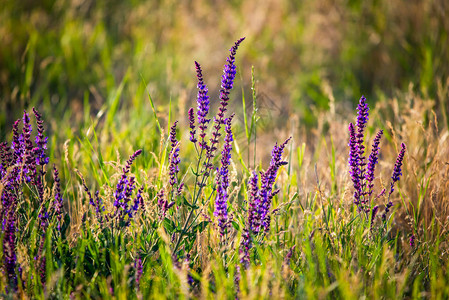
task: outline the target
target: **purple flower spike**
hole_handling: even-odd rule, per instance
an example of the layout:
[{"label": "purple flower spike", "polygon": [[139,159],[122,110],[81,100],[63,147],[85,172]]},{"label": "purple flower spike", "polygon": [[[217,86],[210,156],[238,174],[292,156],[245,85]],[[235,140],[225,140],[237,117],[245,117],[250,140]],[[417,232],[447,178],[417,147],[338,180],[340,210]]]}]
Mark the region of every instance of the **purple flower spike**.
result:
[{"label": "purple flower spike", "polygon": [[410,245],[413,249],[415,246],[415,236],[413,233],[410,237],[409,242]]},{"label": "purple flower spike", "polygon": [[[389,199],[394,190],[394,186],[396,182],[400,180],[400,176],[402,175],[402,170],[401,170],[406,149],[406,146],[403,142],[401,145],[401,149],[398,155],[394,168],[392,176],[392,180],[390,186],[390,191],[388,195],[388,199]],[[382,216],[382,220],[386,222],[386,217],[390,209],[393,205],[393,204],[391,200],[389,200],[385,208],[385,210]]]},{"label": "purple flower spike", "polygon": [[143,267],[142,260],[139,256],[135,261],[134,265],[135,271],[135,282],[137,290],[141,289],[140,288],[140,282],[143,272]]},{"label": "purple flower spike", "polygon": [[175,121],[171,127],[170,128],[170,133],[169,138],[171,143],[171,147],[174,148],[175,148],[178,142],[176,138],[176,129],[178,121]]},{"label": "purple flower spike", "polygon": [[377,215],[379,206],[375,205],[377,206],[374,206],[372,210],[371,215],[370,227],[372,228],[373,226],[376,215]]},{"label": "purple flower spike", "polygon": [[[220,130],[222,124],[225,124],[225,120],[224,115],[227,110],[227,106],[228,104],[230,91],[232,88],[236,73],[235,58],[236,52],[240,44],[245,38],[241,38],[235,42],[234,46],[230,50],[231,54],[227,59],[227,63],[224,67],[220,92],[220,104],[219,111],[217,115],[214,119],[214,129],[210,141],[210,145],[207,150],[206,156],[208,162],[214,157],[214,153],[217,148],[218,140],[221,135]],[[212,164],[208,163],[210,164],[206,164],[206,169],[212,169]]]},{"label": "purple flower spike", "polygon": [[[131,208],[127,207],[131,198],[132,193],[135,187],[135,177],[129,177],[129,179],[127,174],[130,172],[130,169],[133,162],[142,152],[142,150],[138,150],[133,154],[132,154],[126,163],[122,170],[122,175],[116,187],[114,194],[115,199],[114,204],[116,208],[115,215],[120,214],[120,220],[123,221],[126,214],[129,214]],[[98,205],[96,208],[99,209]]]},{"label": "purple flower spike", "polygon": [[161,189],[157,194],[157,203],[159,210],[159,216],[160,220],[163,220],[164,219],[169,208],[170,208],[176,203],[174,202],[168,203],[168,202],[165,197],[165,193],[163,189]]},{"label": "purple flower spike", "polygon": [[262,222],[261,226],[264,228],[265,232],[269,232],[270,222],[270,215],[269,211],[271,206],[271,202],[273,198],[279,191],[273,191],[273,186],[275,182],[278,170],[281,166],[287,164],[287,162],[281,160],[283,151],[286,145],[291,138],[290,136],[284,143],[279,146],[276,144],[272,151],[272,158],[269,167],[266,172],[262,174],[261,179],[261,184],[260,199],[261,203],[259,208],[259,212]]},{"label": "purple flower spike", "polygon": [[7,142],[2,142],[4,143],[0,143],[0,180],[1,180],[6,176],[7,170],[9,167],[13,165],[13,157]]},{"label": "purple flower spike", "polygon": [[171,146],[172,148],[170,152],[169,163],[169,170],[170,184],[173,188],[178,182],[178,180],[177,175],[179,171],[179,162],[180,164],[179,151],[180,153],[179,143],[176,138],[176,126],[178,121],[175,121],[170,130],[170,136]]},{"label": "purple flower spike", "polygon": [[218,226],[220,229],[220,235],[224,237],[228,223],[228,212],[227,205],[228,197],[229,175],[229,167],[231,155],[233,137],[231,127],[231,122],[234,115],[231,115],[226,121],[226,129],[225,127],[226,134],[224,147],[222,153],[221,163],[221,167],[218,172],[217,193],[215,204],[215,209],[214,214],[218,219]]},{"label": "purple flower spike", "polygon": [[24,146],[23,141],[23,135],[19,135],[19,127],[20,119],[17,119],[13,125],[13,136],[12,140],[11,149],[13,152],[13,160],[17,163],[15,164],[21,165],[23,161]]},{"label": "purple flower spike", "polygon": [[26,181],[29,182],[32,180],[35,180],[36,170],[36,161],[34,156],[33,145],[31,139],[32,126],[31,125],[29,115],[24,110],[23,121],[23,127],[21,136],[23,145],[22,150],[23,155],[25,162],[23,169],[23,175]]},{"label": "purple flower spike", "polygon": [[379,147],[381,136],[382,138],[383,130],[380,130],[377,134],[373,142],[372,150],[368,159],[367,172],[365,175],[366,180],[368,183],[368,199],[370,199],[373,192],[374,182],[373,184],[374,178],[375,165],[379,162],[378,161]]},{"label": "purple flower spike", "polygon": [[350,174],[352,179],[355,191],[354,196],[353,202],[358,208],[360,204],[360,199],[362,192],[361,187],[361,183],[359,163],[359,158],[357,148],[355,128],[353,123],[349,123],[349,134],[350,138],[349,143],[350,152],[349,157]]},{"label": "purple flower spike", "polygon": [[260,204],[259,190],[258,181],[259,177],[258,174],[255,170],[251,176],[249,185],[250,187],[250,196],[249,203],[248,218],[249,226],[252,232],[256,235],[259,233],[261,222],[261,218],[259,214]]},{"label": "purple flower spike", "polygon": [[197,109],[198,125],[200,130],[199,134],[200,138],[200,142],[199,144],[201,148],[207,148],[207,144],[205,141],[207,126],[210,120],[206,118],[209,111],[210,106],[209,102],[208,89],[204,83],[203,78],[201,67],[199,63],[195,61],[195,65],[197,74],[198,83],[197,87],[199,88],[197,99]]},{"label": "purple flower spike", "polygon": [[251,230],[247,225],[243,230],[241,238],[239,253],[240,253],[240,262],[244,267],[244,269],[248,269],[248,268],[250,264],[250,251],[252,247]]},{"label": "purple flower spike", "polygon": [[57,219],[57,230],[59,231],[61,230],[62,218],[63,199],[61,195],[60,181],[59,177],[59,173],[55,165],[53,167],[54,172],[53,173],[55,183],[54,192],[54,196],[55,200],[54,209],[55,215]]},{"label": "purple flower spike", "polygon": [[35,141],[37,145],[35,149],[36,163],[37,165],[42,166],[46,165],[49,161],[49,157],[45,157],[45,151],[47,148],[47,143],[48,137],[44,137],[44,130],[42,117],[35,108],[33,108],[33,112],[36,118],[37,126],[37,135]]},{"label": "purple flower spike", "polygon": [[190,130],[190,139],[189,139],[191,142],[196,143],[197,141],[196,137],[195,122],[194,109],[192,108],[191,107],[188,111],[189,124]]},{"label": "purple flower spike", "polygon": [[4,226],[3,248],[4,254],[4,267],[5,271],[9,284],[15,291],[17,286],[17,277],[15,272],[17,263],[16,248],[16,237],[15,235],[16,231],[16,227],[15,225],[16,219],[14,211],[14,207],[10,207],[9,211],[6,218],[6,226]]},{"label": "purple flower spike", "polygon": [[394,168],[392,177],[392,182],[391,182],[389,195],[391,195],[393,193],[394,189],[394,184],[398,181],[400,180],[400,176],[402,175],[402,166],[405,153],[406,149],[406,146],[403,142],[401,145],[401,149],[398,155]]},{"label": "purple flower spike", "polygon": [[360,99],[357,110],[358,110],[357,123],[356,122],[357,127],[356,144],[357,145],[358,159],[359,174],[360,184],[361,185],[359,197],[361,202],[360,209],[367,205],[367,199],[365,199],[364,194],[366,183],[363,179],[365,176],[366,159],[365,154],[364,137],[364,133],[369,116],[368,111],[369,113],[369,109],[366,99],[363,95]]},{"label": "purple flower spike", "polygon": [[234,45],[230,50],[231,54],[227,59],[227,64],[225,64],[223,71],[221,88],[220,93],[221,107],[220,107],[218,116],[223,125],[224,112],[226,111],[226,107],[228,104],[230,91],[233,87],[233,85],[236,74],[235,58],[236,52],[240,44],[245,38],[245,36],[236,41]]}]

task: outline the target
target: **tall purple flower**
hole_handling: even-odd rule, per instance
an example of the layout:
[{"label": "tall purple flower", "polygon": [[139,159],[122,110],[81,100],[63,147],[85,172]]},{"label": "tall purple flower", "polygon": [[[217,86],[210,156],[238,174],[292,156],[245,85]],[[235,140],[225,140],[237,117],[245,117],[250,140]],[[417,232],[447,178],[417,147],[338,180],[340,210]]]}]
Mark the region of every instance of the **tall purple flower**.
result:
[{"label": "tall purple flower", "polygon": [[229,51],[231,52],[230,56],[227,58],[227,62],[224,66],[222,78],[222,81],[220,93],[221,107],[219,108],[218,119],[224,125],[224,119],[223,121],[225,111],[228,104],[230,91],[233,87],[234,81],[236,74],[235,58],[236,52],[240,44],[245,38],[245,36],[236,41]]},{"label": "tall purple flower", "polygon": [[365,151],[364,140],[364,133],[369,116],[368,114],[369,110],[368,104],[366,103],[366,99],[363,95],[360,99],[357,110],[358,110],[357,123],[356,122],[357,128],[356,142],[358,154],[357,158],[358,158],[359,173],[361,188],[362,193],[360,195],[361,205],[365,206],[367,201],[365,198],[364,189],[365,191],[366,182],[362,179],[365,177],[366,163]]},{"label": "tall purple flower", "polygon": [[206,133],[208,122],[209,124],[210,119],[207,119],[207,115],[209,111],[210,106],[209,101],[209,96],[207,95],[208,91],[207,87],[204,83],[203,78],[201,67],[199,63],[195,61],[195,65],[196,69],[198,82],[197,86],[199,90],[197,98],[197,108],[198,126],[200,130],[199,135],[200,139],[199,143],[200,147],[205,149],[207,148],[207,144],[205,140]]},{"label": "tall purple flower", "polygon": [[231,115],[226,121],[226,126],[225,128],[226,134],[224,147],[222,153],[221,163],[221,167],[218,172],[217,193],[215,204],[215,209],[214,214],[218,219],[218,224],[220,231],[221,236],[224,236],[226,229],[228,225],[228,210],[227,205],[228,197],[229,175],[229,167],[231,156],[232,144],[233,138],[231,126],[232,119],[234,115]]},{"label": "tall purple flower", "polygon": [[[220,92],[220,104],[219,111],[217,115],[214,119],[214,129],[210,141],[210,145],[207,152],[206,156],[209,162],[214,156],[215,151],[217,148],[218,140],[221,135],[220,131],[221,125],[225,123],[224,115],[227,110],[227,106],[229,101],[229,95],[233,85],[236,73],[235,58],[236,52],[240,44],[245,38],[243,37],[235,42],[234,46],[231,47],[230,51],[231,53],[228,58],[223,70],[222,80]],[[212,164],[209,163],[206,167],[206,169],[212,168]]]}]

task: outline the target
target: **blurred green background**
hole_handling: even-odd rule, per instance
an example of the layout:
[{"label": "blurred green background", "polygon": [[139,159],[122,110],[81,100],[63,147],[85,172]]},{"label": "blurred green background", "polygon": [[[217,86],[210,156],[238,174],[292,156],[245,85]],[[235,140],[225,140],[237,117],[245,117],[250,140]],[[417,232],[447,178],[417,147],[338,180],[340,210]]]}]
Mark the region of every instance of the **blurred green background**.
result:
[{"label": "blurred green background", "polygon": [[[234,105],[241,107],[240,93],[251,94],[251,66],[254,65],[257,78],[260,108],[280,116],[298,114],[303,124],[314,125],[315,111],[328,109],[334,103],[340,103],[339,108],[349,107],[352,111],[355,102],[363,93],[371,102],[394,95],[398,91],[408,90],[412,82],[414,91],[436,99],[438,86],[444,85],[449,75],[449,1],[443,0],[404,1],[396,0],[379,0],[357,1],[346,0],[262,1],[110,1],[76,0],[18,1],[2,0],[0,6],[0,136],[3,140],[15,118],[19,118],[23,109],[36,106],[43,110],[46,118],[51,114],[59,124],[69,124],[73,127],[101,111],[111,109],[121,113],[114,118],[114,123],[131,119],[129,111],[133,108],[140,112],[131,116],[137,118],[151,114],[143,82],[143,78],[160,114],[167,113],[169,102],[178,103],[176,117],[185,114],[189,106],[195,106],[196,82],[193,61],[197,60],[203,66],[205,79],[213,102],[217,102],[219,82],[227,51],[238,37],[247,36],[237,55],[238,73]],[[278,118],[280,127],[285,118]]]}]

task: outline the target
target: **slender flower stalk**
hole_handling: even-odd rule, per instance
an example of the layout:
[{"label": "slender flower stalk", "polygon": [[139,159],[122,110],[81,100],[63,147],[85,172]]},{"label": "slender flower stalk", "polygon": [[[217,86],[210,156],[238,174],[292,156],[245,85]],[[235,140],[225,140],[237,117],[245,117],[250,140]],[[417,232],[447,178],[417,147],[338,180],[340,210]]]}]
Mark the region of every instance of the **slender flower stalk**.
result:
[{"label": "slender flower stalk", "polygon": [[270,215],[269,211],[271,206],[271,202],[274,195],[278,193],[278,191],[273,191],[273,186],[275,182],[278,170],[282,165],[286,165],[288,163],[286,161],[282,161],[282,154],[285,147],[291,138],[291,137],[286,140],[279,147],[276,143],[272,151],[272,158],[269,167],[266,172],[262,174],[261,179],[261,185],[260,198],[261,204],[259,208],[259,212],[262,222],[261,226],[264,228],[265,232],[269,232],[270,222]]},{"label": "slender flower stalk", "polygon": [[208,124],[211,120],[206,118],[209,111],[210,106],[209,102],[208,89],[204,83],[203,78],[201,67],[199,63],[195,61],[195,66],[197,74],[198,83],[197,85],[198,89],[197,104],[197,110],[198,126],[200,130],[199,135],[200,138],[199,143],[200,148],[207,149],[207,144],[205,140],[206,132]]},{"label": "slender flower stalk", "polygon": [[139,290],[140,290],[140,282],[142,277],[143,271],[143,267],[142,260],[139,255],[139,257],[137,257],[134,263],[135,275],[135,281],[136,289]]},{"label": "slender flower stalk", "polygon": [[36,170],[36,161],[34,156],[34,152],[33,145],[31,138],[32,127],[30,121],[28,113],[24,110],[23,121],[23,126],[22,133],[23,145],[24,145],[22,149],[24,150],[23,154],[24,160],[23,175],[26,182],[31,182],[29,181],[35,180]]},{"label": "slender flower stalk", "polygon": [[170,185],[172,188],[172,192],[175,187],[176,184],[178,184],[178,180],[177,175],[179,171],[179,165],[180,161],[179,154],[180,151],[178,139],[177,141],[176,136],[176,128],[178,121],[175,121],[170,130],[170,137],[171,145],[169,169]]},{"label": "slender flower stalk", "polygon": [[[3,248],[4,264],[5,274],[7,278],[9,287],[11,287],[15,291],[17,287],[17,282],[16,269],[17,265],[16,246],[16,225],[15,206],[11,206],[9,209],[4,227]],[[12,199],[10,199],[12,203],[16,202]]]},{"label": "slender flower stalk", "polygon": [[[145,185],[143,184],[140,189],[139,189],[135,199],[135,203],[138,203],[134,205],[136,205],[140,208],[143,214],[145,214],[146,210],[145,204],[142,195],[144,191]],[[138,208],[134,209],[137,210]]]},{"label": "slender flower stalk", "polygon": [[12,130],[13,130],[13,134],[11,146],[11,150],[13,151],[13,160],[18,166],[22,165],[23,159],[24,148],[23,139],[23,135],[19,135],[19,125],[21,120],[19,119],[14,122]]},{"label": "slender flower stalk", "polygon": [[45,152],[47,148],[47,143],[48,139],[49,138],[44,136],[44,130],[42,117],[35,108],[33,108],[33,112],[36,118],[37,126],[37,135],[35,139],[35,142],[37,146],[34,150],[34,152],[36,160],[36,165],[38,165],[42,167],[41,172],[42,176],[44,173],[43,166],[49,163],[49,157],[46,157]]},{"label": "slender flower stalk", "polygon": [[143,151],[139,149],[133,154],[129,158],[122,170],[122,175],[116,187],[114,194],[115,201],[114,202],[114,206],[116,207],[115,216],[119,215],[122,222],[126,214],[129,214],[129,209],[128,204],[131,199],[132,193],[135,187],[135,177],[128,177],[132,163]]},{"label": "slender flower stalk", "polygon": [[251,229],[250,229],[248,223],[244,229],[243,229],[240,243],[240,247],[239,251],[240,255],[240,263],[243,265],[244,269],[248,269],[248,268],[250,264],[250,251],[252,247]]},{"label": "slender flower stalk", "polygon": [[239,299],[240,291],[240,284],[241,276],[240,267],[238,264],[235,266],[234,277],[234,281],[235,295],[235,299]]},{"label": "slender flower stalk", "polygon": [[389,211],[393,205],[392,200],[391,202],[390,197],[394,190],[394,186],[396,182],[400,180],[400,176],[402,175],[402,167],[404,156],[405,156],[406,146],[403,142],[401,145],[401,149],[397,157],[397,159],[394,167],[392,176],[391,178],[392,180],[390,184],[390,190],[388,196],[388,200],[389,200],[385,208],[385,210],[382,216],[382,220],[386,222],[386,217]]},{"label": "slender flower stalk", "polygon": [[360,171],[358,153],[356,139],[355,126],[351,122],[349,125],[349,134],[350,138],[349,143],[349,147],[350,151],[349,158],[350,173],[352,181],[353,181],[354,189],[353,203],[360,209],[361,201],[361,195],[363,192],[361,188],[361,184]]},{"label": "slender flower stalk", "polygon": [[7,169],[13,164],[13,160],[11,150],[7,142],[3,142],[1,143],[0,144],[0,180],[1,180],[5,177],[7,173]]},{"label": "slender flower stalk", "polygon": [[189,140],[194,143],[198,142],[197,141],[196,137],[195,122],[194,109],[192,108],[191,107],[188,111],[189,124],[190,130],[190,136]]},{"label": "slender flower stalk", "polygon": [[261,223],[261,216],[259,215],[260,203],[259,191],[259,187],[258,183],[259,179],[258,172],[254,171],[250,179],[250,184],[249,182],[250,190],[248,217],[249,227],[256,236],[259,232]]},{"label": "slender flower stalk", "polygon": [[[372,199],[371,198],[373,192],[374,182],[374,175],[375,167],[378,162],[379,147],[381,136],[382,138],[383,130],[380,130],[374,139],[373,143],[372,150],[368,159],[367,171],[365,175],[365,178],[367,182],[368,186],[368,194],[367,192],[368,199]],[[369,209],[369,207],[365,207],[365,209]]]},{"label": "slender flower stalk", "polygon": [[373,228],[374,221],[376,216],[378,212],[379,206],[377,205],[375,206],[374,206],[371,212],[370,228]]},{"label": "slender flower stalk", "polygon": [[219,169],[217,181],[217,194],[215,204],[215,209],[214,214],[218,219],[218,226],[220,229],[220,235],[224,237],[228,223],[228,197],[229,175],[229,167],[231,156],[232,145],[233,137],[231,126],[232,119],[234,115],[231,115],[226,121],[226,129],[225,127],[226,135],[224,140],[225,142],[224,147],[222,153],[221,164],[221,168]]},{"label": "slender flower stalk", "polygon": [[55,183],[54,190],[54,200],[55,198],[54,210],[57,221],[57,230],[61,232],[61,226],[62,222],[63,210],[62,212],[63,206],[63,199],[61,195],[61,191],[60,184],[59,174],[58,170],[54,164],[53,166],[53,174]]}]

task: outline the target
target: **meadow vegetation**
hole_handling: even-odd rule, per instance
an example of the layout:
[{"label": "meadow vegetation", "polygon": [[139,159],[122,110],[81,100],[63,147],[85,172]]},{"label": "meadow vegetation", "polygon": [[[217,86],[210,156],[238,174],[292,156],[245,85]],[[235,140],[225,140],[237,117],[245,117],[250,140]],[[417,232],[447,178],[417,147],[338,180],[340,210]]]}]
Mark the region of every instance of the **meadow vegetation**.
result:
[{"label": "meadow vegetation", "polygon": [[444,299],[449,297],[448,251],[449,207],[449,55],[447,1],[418,1],[405,5],[399,1],[302,1],[300,5],[284,1],[207,2],[203,1],[119,2],[62,0],[33,2],[6,1],[0,11],[0,178],[1,208],[0,295],[4,298],[146,299],[151,298],[264,298],[399,299]]}]

